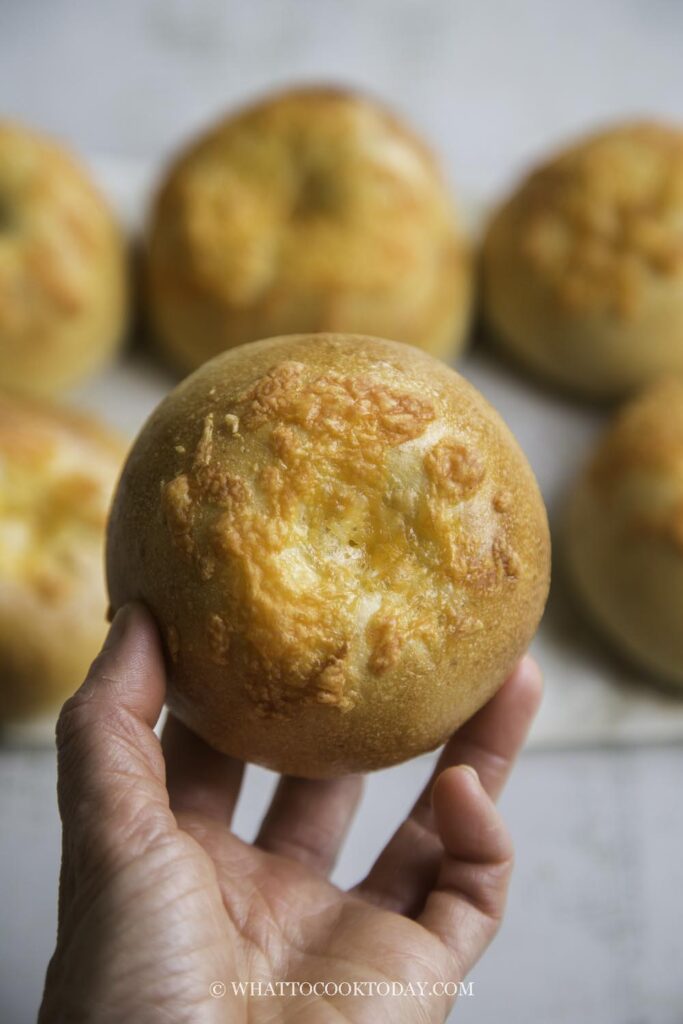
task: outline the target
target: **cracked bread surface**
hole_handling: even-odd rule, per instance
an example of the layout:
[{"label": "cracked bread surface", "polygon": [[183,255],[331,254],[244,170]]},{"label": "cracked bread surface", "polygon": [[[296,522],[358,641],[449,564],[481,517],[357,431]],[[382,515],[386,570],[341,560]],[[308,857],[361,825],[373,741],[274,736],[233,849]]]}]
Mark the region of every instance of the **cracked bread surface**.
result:
[{"label": "cracked bread surface", "polygon": [[169,706],[192,728],[218,749],[294,774],[323,775],[381,767],[433,747],[492,694],[527,645],[539,619],[547,591],[549,548],[545,511],[529,466],[503,423],[477,392],[453,371],[409,346],[356,336],[322,335],[270,339],[227,352],[193,374],[160,406],[138,438],[123,476],[110,520],[108,571],[113,606],[137,596],[150,605],[166,637],[171,681]]}]

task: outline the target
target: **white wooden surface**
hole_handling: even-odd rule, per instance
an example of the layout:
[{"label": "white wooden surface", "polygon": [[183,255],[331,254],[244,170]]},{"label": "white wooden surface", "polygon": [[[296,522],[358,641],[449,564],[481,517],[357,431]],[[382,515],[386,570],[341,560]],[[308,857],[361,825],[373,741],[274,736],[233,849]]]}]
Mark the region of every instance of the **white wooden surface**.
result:
[{"label": "white wooden surface", "polygon": [[[253,0],[248,4],[218,0],[50,0],[1,0],[0,5],[0,112],[22,116],[65,137],[83,152],[103,152],[155,161],[172,150],[185,134],[232,102],[284,80],[325,77],[370,87],[413,118],[442,153],[449,174],[470,194],[490,194],[545,148],[593,121],[636,112],[681,116],[683,7],[674,0],[577,0],[571,5],[532,0]],[[517,843],[518,861],[505,928],[474,974],[475,998],[461,1001],[454,1019],[489,1024],[674,1024],[683,1022],[683,939],[683,832],[681,791],[683,748],[671,747],[529,753],[523,759],[502,804]],[[7,1024],[27,1024],[34,1019],[45,962],[53,941],[59,846],[51,753],[4,751],[0,755],[0,1019]],[[370,780],[367,798],[337,872],[341,882],[354,880],[408,805],[428,767],[422,759]],[[265,772],[251,771],[239,814],[240,831],[252,832],[271,779]]]},{"label": "white wooden surface", "polygon": [[[683,1019],[681,919],[683,860],[681,853],[681,750],[663,749],[525,754],[501,803],[516,842],[517,862],[504,929],[473,974],[475,998],[461,1000],[453,1019],[468,1024],[680,1024]],[[3,753],[0,763],[3,778],[0,799],[0,862],[2,901],[0,924],[0,1019],[5,1024],[30,1024],[34,1021],[44,967],[53,942],[59,838],[52,757],[47,753]],[[341,883],[353,883],[408,807],[428,771],[427,762],[419,760],[370,778],[367,794],[336,874]],[[273,776],[258,769],[249,770],[236,824],[242,835],[252,835]]]}]

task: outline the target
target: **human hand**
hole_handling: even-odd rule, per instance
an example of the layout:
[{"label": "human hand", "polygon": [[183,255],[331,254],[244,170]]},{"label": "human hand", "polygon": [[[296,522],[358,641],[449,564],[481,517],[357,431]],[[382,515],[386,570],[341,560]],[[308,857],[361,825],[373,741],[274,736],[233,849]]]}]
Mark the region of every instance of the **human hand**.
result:
[{"label": "human hand", "polygon": [[[147,611],[133,604],[118,612],[106,643],[79,692],[65,704],[58,727],[59,772],[58,795],[64,833],[57,945],[47,973],[40,1023],[219,1022],[334,1024],[426,1024],[445,1020],[454,998],[438,986],[463,980],[495,934],[502,917],[513,858],[511,842],[492,800],[501,790],[540,701],[541,683],[535,663],[525,658],[492,701],[450,739],[425,790],[364,879],[347,893],[327,879],[358,802],[363,780],[357,776],[321,781],[282,777],[254,844],[245,843],[230,831],[230,821],[238,796],[243,765],[209,747],[170,717],[160,744],[153,731],[165,698],[165,672],[157,631]],[[368,993],[370,982],[398,981],[419,991],[414,997],[342,994],[269,997],[233,992],[232,982],[279,982],[357,984],[356,991]]]}]

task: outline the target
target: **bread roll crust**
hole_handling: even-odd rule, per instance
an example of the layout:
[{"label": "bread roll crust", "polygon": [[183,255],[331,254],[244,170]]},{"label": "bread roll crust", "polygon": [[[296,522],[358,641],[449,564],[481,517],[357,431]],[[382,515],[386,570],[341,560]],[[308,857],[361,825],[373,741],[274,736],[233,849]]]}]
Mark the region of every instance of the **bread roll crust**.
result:
[{"label": "bread roll crust", "polygon": [[471,272],[469,254],[440,171],[430,151],[395,116],[373,101],[339,89],[314,87],[290,90],[264,99],[227,118],[192,144],[170,169],[157,198],[150,225],[147,260],[147,289],[152,322],[162,348],[181,370],[191,370],[223,350],[259,338],[305,331],[341,331],[370,333],[416,344],[438,355],[458,351],[464,343],[471,302]]},{"label": "bread roll crust", "polygon": [[103,562],[104,532],[110,499],[125,452],[123,442],[89,417],[46,404],[0,394],[0,669],[0,722],[16,721],[54,709],[80,684],[107,631]]},{"label": "bread roll crust", "polygon": [[683,379],[673,378],[657,383],[621,410],[574,487],[567,522],[568,563],[577,591],[591,616],[618,650],[636,664],[667,681],[683,686]]},{"label": "bread roll crust", "polygon": [[108,206],[86,173],[61,146],[17,124],[0,121],[0,387],[35,395],[46,395],[62,390],[94,370],[108,358],[121,339],[126,312],[127,276],[123,238]]},{"label": "bread roll crust", "polygon": [[528,644],[540,618],[548,587],[549,545],[545,512],[533,475],[509,431],[484,399],[451,369],[409,346],[362,337],[319,335],[270,339],[233,350],[201,367],[161,404],[138,438],[121,479],[109,526],[108,575],[112,606],[137,597],[149,605],[161,626],[169,654],[171,710],[212,745],[233,755],[293,774],[319,776],[384,767],[435,746],[492,695]]},{"label": "bread roll crust", "polygon": [[483,248],[483,301],[485,317],[497,341],[505,350],[542,378],[578,395],[600,399],[618,397],[638,389],[668,372],[683,372],[683,238],[679,227],[683,213],[683,132],[676,127],[644,122],[618,126],[583,139],[532,173],[492,218]]}]

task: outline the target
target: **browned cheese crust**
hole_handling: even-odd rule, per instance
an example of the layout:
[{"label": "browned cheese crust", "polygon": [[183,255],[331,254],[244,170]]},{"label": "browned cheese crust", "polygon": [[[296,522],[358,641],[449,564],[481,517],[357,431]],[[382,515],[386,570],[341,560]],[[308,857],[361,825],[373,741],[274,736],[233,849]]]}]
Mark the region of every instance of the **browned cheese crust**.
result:
[{"label": "browned cheese crust", "polygon": [[435,746],[491,696],[531,640],[542,611],[548,586],[549,544],[545,511],[533,475],[509,431],[480,395],[451,369],[411,347],[357,336],[323,335],[271,339],[235,349],[200,368],[163,402],[139,436],[122,477],[109,526],[108,577],[113,607],[136,597],[148,603],[160,623],[168,647],[171,710],[211,744],[238,757],[300,775],[322,776],[392,764]]},{"label": "browned cheese crust", "polygon": [[683,132],[677,127],[648,123],[622,125],[583,140],[532,173],[493,217],[485,240],[483,262],[483,299],[485,316],[501,346],[537,374],[566,389],[592,398],[612,398],[637,389],[666,373],[683,371]]},{"label": "browned cheese crust", "polygon": [[572,497],[568,527],[569,566],[586,609],[621,652],[648,671],[672,682],[683,685],[683,379],[673,378],[658,383],[623,408],[599,444],[588,466],[577,482]]},{"label": "browned cheese crust", "polygon": [[308,331],[342,331],[374,334],[416,344],[438,355],[458,351],[464,342],[470,312],[471,272],[469,255],[444,181],[431,153],[399,120],[373,101],[341,90],[310,88],[288,91],[266,99],[226,119],[191,145],[170,169],[157,199],[150,223],[146,278],[151,317],[161,346],[181,369],[192,369],[225,349],[259,338]]},{"label": "browned cheese crust", "polygon": [[110,499],[124,456],[124,444],[92,419],[56,407],[0,394],[0,721],[15,720],[55,708],[80,683],[104,636],[106,607],[103,564],[104,532]]},{"label": "browned cheese crust", "polygon": [[85,171],[59,146],[22,126],[0,121],[0,386],[32,394],[48,394],[63,389],[101,365],[122,337],[126,312],[126,270],[123,238],[103,197],[97,192]]}]

